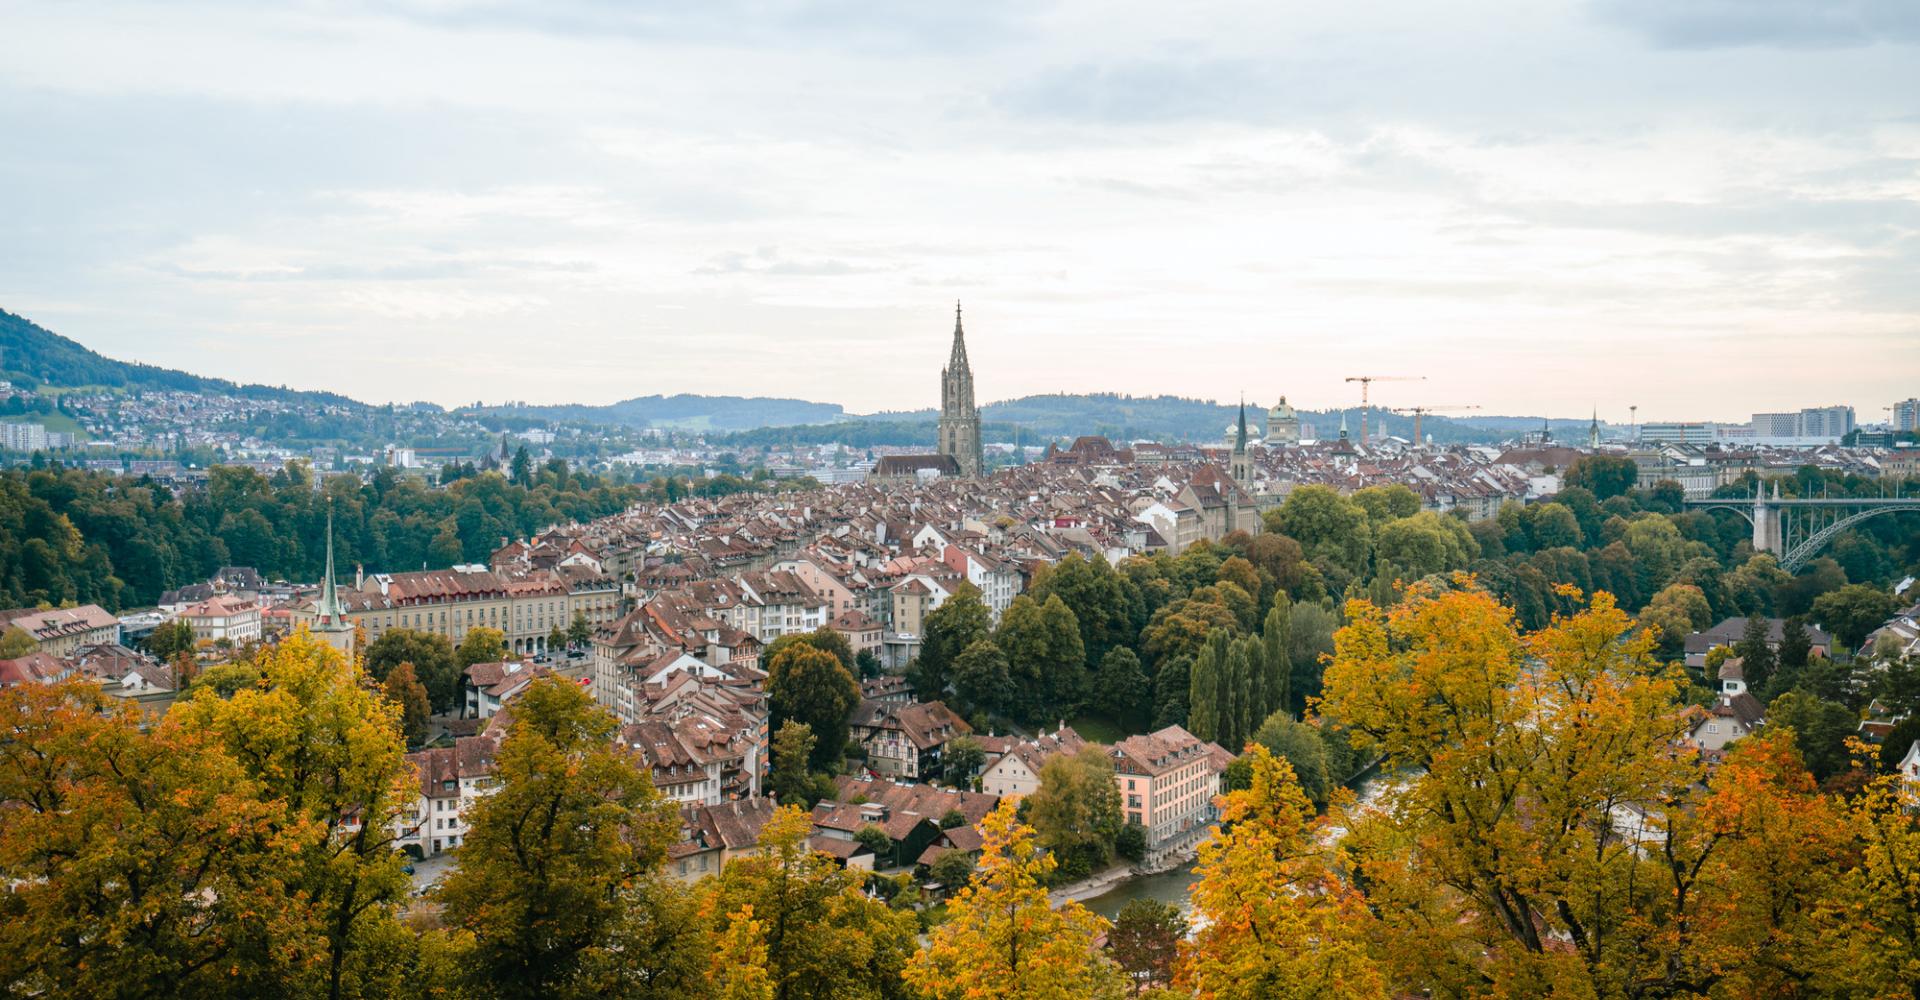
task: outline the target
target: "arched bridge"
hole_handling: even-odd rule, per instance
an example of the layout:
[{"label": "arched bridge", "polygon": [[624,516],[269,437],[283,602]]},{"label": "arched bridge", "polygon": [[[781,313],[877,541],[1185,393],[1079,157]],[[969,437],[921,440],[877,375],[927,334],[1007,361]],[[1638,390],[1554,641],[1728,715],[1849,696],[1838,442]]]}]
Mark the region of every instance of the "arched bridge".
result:
[{"label": "arched bridge", "polygon": [[1770,497],[1758,483],[1753,498],[1722,498],[1686,501],[1689,509],[1727,509],[1739,514],[1753,526],[1753,548],[1773,554],[1783,569],[1793,573],[1806,564],[1819,549],[1844,530],[1868,518],[1901,511],[1920,511],[1920,498],[1810,499],[1782,499],[1777,482]]}]

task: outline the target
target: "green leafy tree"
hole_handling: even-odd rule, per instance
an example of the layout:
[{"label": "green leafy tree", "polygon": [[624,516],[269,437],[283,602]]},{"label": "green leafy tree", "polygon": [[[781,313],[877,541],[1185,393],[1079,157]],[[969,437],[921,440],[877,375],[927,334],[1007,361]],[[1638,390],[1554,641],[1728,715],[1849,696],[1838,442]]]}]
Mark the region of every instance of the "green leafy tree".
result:
[{"label": "green leafy tree", "polygon": [[1808,665],[1812,644],[1805,617],[1795,616],[1784,621],[1782,638],[1776,651],[1779,665],[1783,672],[1800,670]]},{"label": "green leafy tree", "polygon": [[1298,541],[1311,562],[1328,563],[1356,576],[1365,571],[1373,537],[1372,521],[1363,507],[1325,485],[1306,485],[1293,490],[1283,504],[1264,515],[1267,530],[1285,535]]},{"label": "green leafy tree", "polygon": [[1747,618],[1742,637],[1734,647],[1735,652],[1742,660],[1742,668],[1746,685],[1756,690],[1764,690],[1775,672],[1775,659],[1773,649],[1769,641],[1769,623],[1767,619],[1757,616]]},{"label": "green leafy tree", "polygon": [[795,643],[779,651],[768,664],[766,687],[770,712],[770,724],[777,730],[790,720],[806,723],[817,740],[811,760],[815,769],[830,770],[841,760],[849,734],[849,719],[860,698],[858,682],[837,657],[806,643]]},{"label": "green leafy tree", "polygon": [[364,658],[367,670],[376,680],[383,680],[400,663],[411,663],[421,684],[426,688],[433,711],[444,713],[454,710],[459,700],[462,663],[457,661],[453,645],[444,636],[403,628],[396,628],[387,631],[367,645]]},{"label": "green leafy tree", "polygon": [[567,633],[565,628],[557,623],[549,631],[546,641],[546,649],[551,652],[558,652],[564,650],[567,644]]},{"label": "green leafy tree", "polygon": [[470,628],[455,650],[455,657],[460,669],[479,663],[501,662],[509,658],[509,651],[502,630],[486,627]]},{"label": "green leafy tree", "polygon": [[1100,556],[1085,560],[1076,553],[1041,571],[1027,592],[1036,601],[1044,605],[1050,597],[1058,596],[1072,613],[1080,632],[1087,662],[1099,664],[1110,650],[1130,644],[1137,636],[1138,628],[1132,619],[1137,590],[1129,579],[1118,572]]},{"label": "green leafy tree", "polygon": [[[979,741],[970,735],[964,735],[949,741],[943,751],[943,777],[948,784],[964,788],[986,763],[986,754]],[[943,817],[941,825],[947,829],[947,817]]]},{"label": "green leafy tree", "polygon": [[440,890],[448,921],[473,936],[470,967],[475,993],[508,997],[593,997],[605,990],[604,970],[616,966],[632,931],[629,912],[641,908],[634,896],[654,878],[677,831],[677,816],[656,791],[640,759],[612,741],[618,723],[577,686],[556,677],[535,681],[514,703],[514,720],[496,758],[498,788],[477,800],[457,867]]},{"label": "green leafy tree", "polygon": [[1060,857],[1063,877],[1080,877],[1105,866],[1112,859],[1116,838],[1122,826],[1121,800],[1111,761],[1102,747],[1088,746],[1073,754],[1056,754],[1042,766],[1038,789],[1023,801],[1023,809],[1036,832],[1040,844]]},{"label": "green leafy tree", "polygon": [[1277,595],[1265,618],[1261,635],[1262,649],[1262,666],[1266,673],[1264,685],[1268,712],[1291,709],[1291,691],[1292,661],[1289,636],[1292,608],[1290,599],[1283,593]]},{"label": "green leafy tree", "polygon": [[1325,744],[1318,728],[1297,720],[1286,711],[1277,711],[1264,720],[1251,739],[1276,757],[1288,761],[1295,778],[1308,798],[1318,805],[1325,805],[1334,784],[1330,775]]},{"label": "green leafy tree", "polygon": [[[143,642],[147,652],[163,662],[171,662],[182,652],[192,654],[196,647],[196,639],[191,625],[183,620],[175,620],[156,627]],[[23,654],[9,652],[5,639],[0,639],[0,659]],[[16,628],[9,628],[8,634],[15,632],[26,633]]]},{"label": "green leafy tree", "polygon": [[1767,707],[1766,728],[1773,732],[1790,730],[1808,770],[1816,780],[1824,780],[1846,769],[1850,764],[1846,741],[1857,729],[1858,716],[1843,704],[1823,699],[1813,693],[1796,690],[1778,695]]},{"label": "green leafy tree", "polygon": [[1124,647],[1117,647],[1110,650],[1101,662],[1092,687],[1092,699],[1094,708],[1124,728],[1134,729],[1139,727],[1151,709],[1152,689],[1138,656],[1131,650]]},{"label": "green leafy tree", "polygon": [[1860,648],[1869,633],[1886,621],[1898,607],[1898,602],[1886,591],[1864,584],[1848,584],[1812,600],[1812,617],[1833,634],[1838,644],[1850,651]]},{"label": "green leafy tree", "polygon": [[1133,984],[1136,995],[1150,988],[1167,986],[1171,983],[1179,945],[1188,935],[1188,922],[1178,906],[1150,899],[1138,898],[1129,901],[1121,910],[1108,933],[1107,948],[1112,958]]},{"label": "green leafy tree", "polygon": [[831,654],[852,673],[856,668],[856,659],[850,644],[845,635],[832,629],[824,627],[807,633],[791,633],[777,637],[762,652],[762,659],[769,663],[783,651],[794,645],[804,645]]},{"label": "green leafy tree", "polygon": [[934,881],[945,887],[954,888],[967,885],[975,869],[974,859],[967,851],[947,850],[937,854],[928,867],[928,875]]},{"label": "green leafy tree", "polygon": [[594,629],[584,610],[576,610],[567,627],[566,634],[566,641],[571,645],[577,647],[584,647],[592,641]]},{"label": "green leafy tree", "polygon": [[971,712],[1008,713],[1012,707],[1014,699],[1014,686],[1007,658],[992,639],[981,639],[968,646],[953,663],[951,671],[951,686],[960,703]]},{"label": "green leafy tree", "polygon": [[1222,653],[1226,648],[1225,631],[1215,633],[1222,641],[1207,643],[1193,662],[1189,680],[1187,703],[1188,714],[1187,729],[1202,740],[1214,740],[1219,732],[1220,688],[1225,670]]},{"label": "green leafy tree", "polygon": [[1627,494],[1638,483],[1639,470],[1633,460],[1624,456],[1586,455],[1575,461],[1564,474],[1563,481],[1567,486],[1580,487],[1589,491],[1600,501]]},{"label": "green leafy tree", "polygon": [[952,665],[961,653],[975,642],[993,636],[993,617],[976,586],[963,582],[939,607],[925,615],[921,649],[909,673],[909,680],[922,700],[938,700],[946,697]]},{"label": "green leafy tree", "polygon": [[801,805],[810,809],[816,800],[816,784],[809,770],[815,739],[809,726],[804,722],[789,720],[777,731],[771,748],[772,766],[769,778],[770,790],[778,802],[789,805]]}]

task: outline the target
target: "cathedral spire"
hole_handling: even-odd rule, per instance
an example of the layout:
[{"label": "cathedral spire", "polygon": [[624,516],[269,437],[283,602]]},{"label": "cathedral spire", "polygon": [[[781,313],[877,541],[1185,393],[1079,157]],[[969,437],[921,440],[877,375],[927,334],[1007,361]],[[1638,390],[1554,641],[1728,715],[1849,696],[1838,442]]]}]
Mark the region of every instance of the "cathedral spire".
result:
[{"label": "cathedral spire", "polygon": [[1235,452],[1242,452],[1246,450],[1248,439],[1248,431],[1246,419],[1246,409],[1244,396],[1242,396],[1239,407],[1235,444]]},{"label": "cathedral spire", "polygon": [[970,374],[963,332],[961,306],[960,302],[956,300],[955,326],[953,342],[948,369],[955,373],[966,372]]}]

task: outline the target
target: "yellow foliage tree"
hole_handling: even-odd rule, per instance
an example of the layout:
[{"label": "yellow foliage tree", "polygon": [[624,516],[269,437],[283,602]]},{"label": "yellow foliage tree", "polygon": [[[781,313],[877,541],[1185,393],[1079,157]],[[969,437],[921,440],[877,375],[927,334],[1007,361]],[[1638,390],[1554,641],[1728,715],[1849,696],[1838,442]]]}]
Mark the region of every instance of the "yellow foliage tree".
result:
[{"label": "yellow foliage tree", "polygon": [[906,982],[930,1000],[1104,1000],[1123,996],[1128,988],[1123,974],[1096,944],[1107,923],[1074,901],[1051,909],[1043,880],[1054,864],[1051,856],[1038,853],[1031,829],[1017,821],[1012,800],[1006,800],[982,822],[983,851],[974,880],[949,903],[947,921],[933,931],[925,948],[914,955],[905,968]]},{"label": "yellow foliage tree", "polygon": [[1287,761],[1255,743],[1250,750],[1251,786],[1226,796],[1220,834],[1200,848],[1199,879],[1190,892],[1200,929],[1183,948],[1178,983],[1203,1000],[1260,1000],[1290,998],[1373,998],[1385,995],[1385,979],[1368,955],[1365,936],[1370,920],[1358,893],[1334,876],[1312,834],[1312,808]]},{"label": "yellow foliage tree", "polygon": [[715,1000],[775,1000],[775,991],[767,967],[768,952],[764,939],[764,926],[753,919],[753,906],[747,905],[729,915],[727,928],[713,954],[708,974],[708,982]]}]

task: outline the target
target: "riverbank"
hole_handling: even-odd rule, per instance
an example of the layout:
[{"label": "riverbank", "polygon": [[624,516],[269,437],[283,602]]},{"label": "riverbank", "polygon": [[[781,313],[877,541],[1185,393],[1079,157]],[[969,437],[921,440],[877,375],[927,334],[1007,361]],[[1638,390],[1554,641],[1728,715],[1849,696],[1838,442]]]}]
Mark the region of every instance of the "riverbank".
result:
[{"label": "riverbank", "polygon": [[1197,857],[1199,846],[1211,837],[1211,825],[1189,837],[1186,842],[1156,854],[1151,862],[1138,865],[1117,865],[1051,891],[1049,895],[1050,904],[1056,907],[1068,901],[1082,902],[1105,895],[1131,882],[1189,868]]}]

